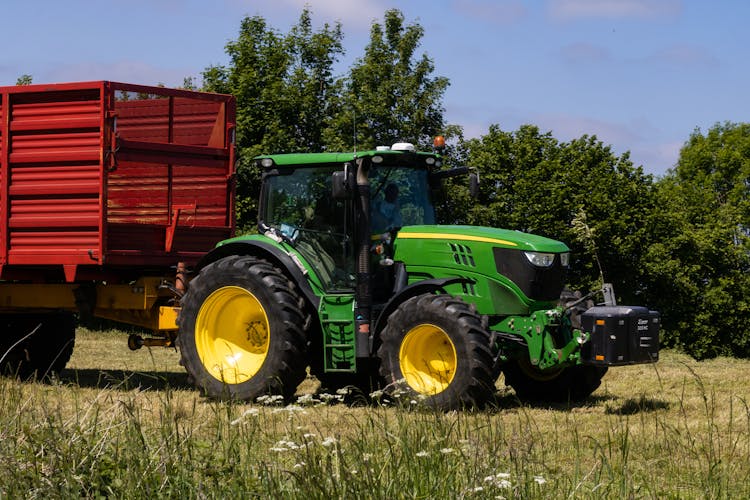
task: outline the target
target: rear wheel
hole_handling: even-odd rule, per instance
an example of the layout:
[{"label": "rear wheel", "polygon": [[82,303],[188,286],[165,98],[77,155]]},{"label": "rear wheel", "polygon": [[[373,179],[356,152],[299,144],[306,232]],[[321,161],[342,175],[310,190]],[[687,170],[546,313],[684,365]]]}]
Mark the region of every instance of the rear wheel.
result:
[{"label": "rear wheel", "polygon": [[457,298],[447,295],[424,294],[407,300],[392,313],[381,335],[382,343],[377,353],[381,359],[381,374],[385,377],[388,391],[394,393],[399,390],[405,390],[409,396],[419,396],[430,406],[445,410],[483,406],[494,393],[494,380],[492,376],[493,359],[489,346],[489,335],[474,307]]},{"label": "rear wheel", "polygon": [[578,365],[542,372],[525,360],[512,361],[503,366],[506,384],[512,387],[521,401],[549,402],[577,402],[586,399],[600,386],[602,377],[606,374],[608,368],[588,365]]},{"label": "rear wheel", "polygon": [[0,335],[0,369],[3,374],[24,378],[44,379],[53,374],[58,374],[64,369],[72,354],[75,341],[75,318],[71,312],[55,312],[53,313],[25,314],[11,314],[0,316],[0,322],[3,331]]},{"label": "rear wheel", "polygon": [[303,301],[296,291],[296,287],[276,268],[264,260],[245,256],[230,256],[208,265],[190,283],[189,288],[182,300],[182,307],[178,322],[180,329],[177,341],[181,355],[181,361],[195,384],[206,395],[213,398],[251,400],[263,394],[278,394],[290,399],[306,374],[305,352],[307,325]]}]

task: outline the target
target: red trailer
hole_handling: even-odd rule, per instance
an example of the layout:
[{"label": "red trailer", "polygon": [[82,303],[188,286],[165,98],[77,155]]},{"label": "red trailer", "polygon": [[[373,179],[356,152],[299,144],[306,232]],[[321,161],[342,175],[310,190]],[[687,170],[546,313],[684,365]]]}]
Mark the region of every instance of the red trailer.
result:
[{"label": "red trailer", "polygon": [[[72,334],[52,327],[63,322],[65,330],[71,330],[70,310],[148,327],[163,336],[157,341],[168,344],[174,339],[174,311],[168,306],[181,285],[178,274],[195,262],[217,242],[234,234],[233,191],[234,159],[235,103],[233,96],[102,81],[75,83],[0,87],[0,327],[0,357],[32,328],[38,329],[29,339],[68,339]],[[40,369],[41,363],[30,363],[28,369]],[[0,360],[3,365],[16,349]]]}]

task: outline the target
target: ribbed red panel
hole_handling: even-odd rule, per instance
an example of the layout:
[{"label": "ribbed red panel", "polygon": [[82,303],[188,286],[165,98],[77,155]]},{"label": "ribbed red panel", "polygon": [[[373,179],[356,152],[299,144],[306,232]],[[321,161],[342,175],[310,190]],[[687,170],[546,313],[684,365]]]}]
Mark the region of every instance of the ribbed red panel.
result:
[{"label": "ribbed red panel", "polygon": [[[217,102],[202,102],[196,99],[176,98],[160,98],[154,99],[119,101],[115,104],[118,115],[118,131],[123,139],[153,142],[170,142],[174,144],[223,147],[223,135],[219,144],[208,144],[218,118],[224,118],[219,116],[222,104]],[[170,133],[170,105],[173,109],[172,118],[171,142],[169,139]],[[222,120],[218,120],[218,124],[223,125]]]},{"label": "ribbed red panel", "polygon": [[58,255],[68,263],[77,255],[77,262],[92,263],[92,256],[100,257],[100,234],[101,206],[99,198],[102,179],[101,165],[102,137],[101,89],[82,89],[78,90],[24,93],[11,95],[10,103],[9,167],[5,173],[9,174],[8,227],[9,233],[8,246],[9,264],[17,263],[16,257],[37,255],[42,262]]},{"label": "ribbed red panel", "polygon": [[0,276],[23,276],[23,266],[85,265],[87,277],[97,268],[106,275],[108,265],[132,267],[136,276],[143,268],[170,267],[181,261],[194,262],[218,241],[233,234],[231,181],[234,155],[227,133],[234,127],[234,101],[232,97],[108,82],[75,83],[0,88]]}]

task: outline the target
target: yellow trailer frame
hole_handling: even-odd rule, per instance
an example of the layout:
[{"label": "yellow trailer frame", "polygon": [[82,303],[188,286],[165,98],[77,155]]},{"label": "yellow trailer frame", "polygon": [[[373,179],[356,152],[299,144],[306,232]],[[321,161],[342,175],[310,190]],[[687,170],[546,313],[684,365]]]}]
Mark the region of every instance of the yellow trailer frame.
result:
[{"label": "yellow trailer frame", "polygon": [[[154,333],[164,335],[177,329],[176,320],[180,307],[168,305],[176,296],[166,285],[174,280],[161,277],[144,277],[128,284],[111,284],[103,283],[81,284],[41,284],[8,282],[0,284],[0,311],[8,312],[52,309],[61,310],[80,311],[82,306],[90,308],[93,316],[139,326],[152,330]],[[82,303],[81,296],[92,296],[91,304]]]}]

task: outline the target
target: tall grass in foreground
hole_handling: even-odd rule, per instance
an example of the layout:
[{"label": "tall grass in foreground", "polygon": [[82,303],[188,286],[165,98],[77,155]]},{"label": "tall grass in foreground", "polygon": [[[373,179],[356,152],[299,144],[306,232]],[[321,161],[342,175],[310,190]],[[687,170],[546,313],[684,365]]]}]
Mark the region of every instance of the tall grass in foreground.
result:
[{"label": "tall grass in foreground", "polygon": [[438,413],[406,403],[403,407],[346,407],[309,394],[290,406],[232,404],[204,401],[193,392],[165,382],[157,391],[143,387],[142,380],[127,376],[87,387],[75,382],[74,374],[55,384],[30,384],[0,378],[0,496],[9,498],[114,497],[245,498],[578,498],[603,497],[750,498],[750,411],[746,397],[750,383],[744,377],[750,363],[727,360],[699,364],[669,353],[659,365],[661,385],[651,367],[631,367],[612,371],[589,404],[570,408],[518,406],[511,393],[500,393],[497,408],[486,411]]}]

